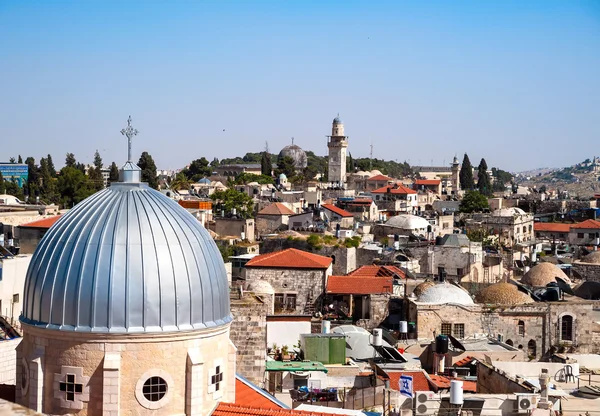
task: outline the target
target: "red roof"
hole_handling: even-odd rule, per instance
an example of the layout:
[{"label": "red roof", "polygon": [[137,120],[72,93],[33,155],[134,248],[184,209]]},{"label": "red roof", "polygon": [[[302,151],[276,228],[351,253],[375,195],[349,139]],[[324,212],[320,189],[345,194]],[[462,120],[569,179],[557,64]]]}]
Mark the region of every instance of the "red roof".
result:
[{"label": "red roof", "polygon": [[54,215],[56,216],[51,216],[43,219],[20,225],[20,227],[31,228],[35,228],[48,229],[58,221],[61,217],[60,215]]},{"label": "red roof", "polygon": [[255,257],[246,263],[245,267],[257,267],[280,268],[315,269],[326,269],[332,264],[332,258],[319,255],[291,248],[286,250],[260,255]]},{"label": "red roof", "polygon": [[471,356],[467,356],[462,359],[454,363],[454,366],[457,367],[462,367],[470,364],[475,358]]},{"label": "red roof", "polygon": [[577,224],[572,225],[571,228],[580,229],[600,229],[600,222],[595,220],[589,219],[587,220]]},{"label": "red roof", "polygon": [[[429,377],[432,383],[439,389],[449,389],[451,384],[451,380],[455,378],[444,377],[446,376],[436,375],[430,374]],[[455,379],[463,382],[463,391],[468,392],[476,393],[476,382],[463,380],[457,378]]]},{"label": "red roof", "polygon": [[394,194],[414,194],[418,193],[416,191],[405,186],[404,185],[396,184],[397,185],[393,185],[385,186],[376,190],[372,191],[372,193],[376,193],[383,194],[387,193]]},{"label": "red roof", "polygon": [[422,179],[418,179],[414,181],[415,185],[439,185],[441,181],[438,179],[428,180]]},{"label": "red roof", "polygon": [[347,211],[338,207],[334,205],[328,204],[323,204],[322,206],[323,208],[333,212],[338,215],[342,217],[353,217],[353,215]]},{"label": "red roof", "polygon": [[257,215],[274,215],[278,216],[283,215],[294,215],[295,213],[283,203],[275,202],[262,209]]},{"label": "red roof", "polygon": [[391,178],[385,175],[376,175],[367,179],[369,180],[367,181],[393,181],[393,178]]},{"label": "red roof", "polygon": [[390,381],[390,388],[396,391],[399,391],[399,380],[402,375],[412,376],[413,380],[413,391],[433,391],[425,374],[423,371],[387,371]]},{"label": "red roof", "polygon": [[375,277],[353,276],[329,276],[327,283],[327,293],[342,294],[351,294],[362,295],[371,294],[392,293],[393,281],[392,277]]},{"label": "red roof", "polygon": [[265,409],[257,407],[253,407],[246,405],[225,403],[221,402],[212,413],[212,416],[286,416],[290,415],[307,416],[332,416],[328,413],[295,410],[287,409]]},{"label": "red roof", "polygon": [[270,397],[269,393],[260,390],[255,386],[245,380],[240,378],[236,374],[235,399],[236,404],[246,406],[259,407],[263,409],[281,409],[282,407],[277,403],[275,398]]},{"label": "red roof", "polygon": [[390,277],[397,276],[401,278],[405,278],[406,276],[404,271],[399,268],[395,266],[385,265],[382,266],[378,265],[366,265],[361,267],[351,272],[347,275],[356,276],[385,277]]},{"label": "red roof", "polygon": [[554,223],[535,222],[534,225],[534,231],[545,232],[551,232],[568,233],[571,227],[577,224]]}]

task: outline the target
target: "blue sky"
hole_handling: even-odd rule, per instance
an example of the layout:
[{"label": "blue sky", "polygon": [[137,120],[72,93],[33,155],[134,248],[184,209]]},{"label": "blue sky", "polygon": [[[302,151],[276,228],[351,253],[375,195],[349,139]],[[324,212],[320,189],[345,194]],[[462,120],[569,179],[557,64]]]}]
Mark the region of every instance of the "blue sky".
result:
[{"label": "blue sky", "polygon": [[178,168],[198,157],[230,157],[264,149],[266,141],[273,153],[292,141],[323,156],[326,152],[325,134],[329,134],[333,117],[340,112],[350,139],[352,157],[367,156],[372,142],[375,157],[421,164],[443,164],[466,151],[475,164],[484,156],[489,165],[511,170],[570,165],[600,152],[600,1],[409,2],[405,1],[70,1],[0,1],[0,140],[0,160],[18,155],[40,157],[50,152],[61,166],[66,152],[72,151],[80,161],[91,162],[95,148],[100,150],[105,162],[126,160],[126,141],[119,133],[130,113],[141,134],[134,140],[134,155],[149,150],[160,168]]}]

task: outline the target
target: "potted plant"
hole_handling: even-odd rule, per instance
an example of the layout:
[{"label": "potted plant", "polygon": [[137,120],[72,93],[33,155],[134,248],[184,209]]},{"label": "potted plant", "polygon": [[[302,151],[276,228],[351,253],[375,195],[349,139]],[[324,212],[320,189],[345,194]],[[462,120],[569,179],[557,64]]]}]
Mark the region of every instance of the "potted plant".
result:
[{"label": "potted plant", "polygon": [[290,348],[286,345],[284,345],[283,347],[282,345],[281,351],[282,359],[285,360],[290,360],[289,349]]}]

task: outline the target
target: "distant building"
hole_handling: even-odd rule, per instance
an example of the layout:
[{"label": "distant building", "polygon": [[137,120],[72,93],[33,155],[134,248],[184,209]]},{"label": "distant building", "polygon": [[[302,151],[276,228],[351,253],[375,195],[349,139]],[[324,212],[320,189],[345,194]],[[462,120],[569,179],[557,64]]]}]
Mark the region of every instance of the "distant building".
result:
[{"label": "distant building", "polygon": [[262,172],[260,163],[250,163],[246,164],[235,164],[221,165],[214,168],[214,169],[218,176],[229,177],[237,176],[242,173],[246,173],[260,175]]},{"label": "distant building", "polygon": [[0,172],[5,181],[10,181],[15,180],[21,188],[28,179],[28,164],[6,163],[0,163]]},{"label": "distant building", "polygon": [[334,184],[343,185],[346,181],[346,156],[348,144],[348,138],[344,133],[344,126],[339,116],[333,119],[331,136],[328,136],[328,181]]}]

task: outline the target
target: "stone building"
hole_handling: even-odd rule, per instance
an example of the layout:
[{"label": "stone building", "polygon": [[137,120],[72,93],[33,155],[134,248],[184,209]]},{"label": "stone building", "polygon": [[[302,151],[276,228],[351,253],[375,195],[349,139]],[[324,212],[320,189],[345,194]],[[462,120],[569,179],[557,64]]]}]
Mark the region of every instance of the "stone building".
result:
[{"label": "stone building", "polygon": [[583,246],[587,246],[591,245],[596,247],[600,246],[600,222],[595,220],[590,219],[577,224],[572,225],[569,234],[569,243],[573,245]]},{"label": "stone building", "polygon": [[38,412],[53,414],[75,413],[79,415],[158,414],[207,415],[221,402],[235,400],[235,347],[229,339],[231,318],[226,271],[217,247],[200,223],[175,202],[140,182],[140,169],[129,161],[122,172],[123,181],[95,194],[73,208],[44,236],[30,263],[25,283],[22,323],[23,339],[17,349],[17,378],[16,401]]},{"label": "stone building", "polygon": [[572,263],[572,270],[579,276],[586,281],[600,282],[600,251],[595,251]]},{"label": "stone building", "polygon": [[332,126],[332,131],[331,136],[328,136],[328,179],[331,183],[342,186],[346,183],[346,162],[348,143],[348,138],[344,132],[344,126],[338,115],[333,121]]},{"label": "stone building", "polygon": [[550,352],[564,350],[571,350],[583,353],[598,353],[600,349],[598,342],[600,338],[594,325],[598,318],[596,308],[599,302],[587,301],[571,296],[567,301],[547,302],[523,302],[522,293],[513,290],[500,296],[499,292],[507,290],[502,287],[498,290],[479,294],[476,299],[486,303],[474,303],[470,297],[457,291],[463,289],[450,289],[446,283],[444,287],[439,284],[430,284],[417,291],[419,295],[415,298],[409,299],[408,312],[408,319],[416,324],[416,338],[421,339],[431,339],[434,334],[446,334],[461,339],[479,334],[502,340],[506,344],[522,349],[532,358],[539,359]]},{"label": "stone building", "polygon": [[279,314],[311,314],[316,310],[320,309],[323,294],[327,285],[327,280],[332,272],[332,258],[292,248],[256,256],[245,265],[245,276],[247,285],[253,285],[255,281],[264,281],[269,283],[274,291],[274,313]]},{"label": "stone building", "polygon": [[351,229],[354,224],[354,217],[352,213],[347,212],[347,211],[332,204],[322,204],[323,213],[324,217],[328,220],[331,225],[335,225],[339,224],[342,229]]},{"label": "stone building", "polygon": [[247,240],[251,242],[255,241],[255,221],[252,217],[247,219],[241,218],[218,217],[214,219],[214,231],[220,238],[229,238]]},{"label": "stone building", "polygon": [[292,137],[292,144],[284,147],[280,152],[278,156],[278,160],[284,157],[289,157],[293,160],[295,169],[299,171],[307,167],[307,157],[306,152],[303,151],[298,145],[294,144],[294,140]]},{"label": "stone building", "polygon": [[415,214],[418,206],[417,191],[409,188],[401,184],[394,184],[379,188],[371,192],[374,200],[379,210],[387,212],[390,216],[400,214]]},{"label": "stone building", "polygon": [[516,244],[533,241],[535,237],[533,227],[534,223],[534,219],[532,214],[525,213],[522,209],[513,207],[500,209],[495,211],[491,214],[475,214],[465,221],[467,231],[485,229],[490,235],[495,236],[500,244],[511,247]]},{"label": "stone building", "polygon": [[278,231],[284,230],[288,228],[289,218],[296,214],[287,205],[279,202],[275,202],[267,206],[256,214],[256,230],[259,235],[271,233]]}]

